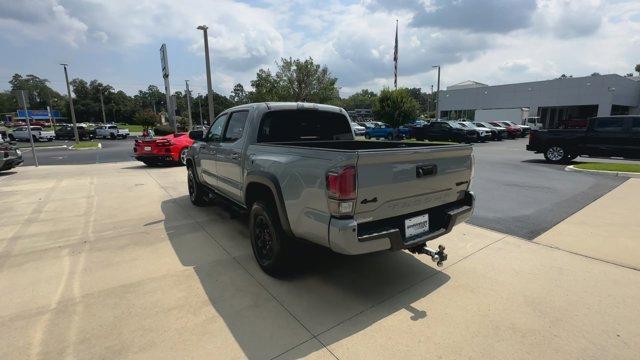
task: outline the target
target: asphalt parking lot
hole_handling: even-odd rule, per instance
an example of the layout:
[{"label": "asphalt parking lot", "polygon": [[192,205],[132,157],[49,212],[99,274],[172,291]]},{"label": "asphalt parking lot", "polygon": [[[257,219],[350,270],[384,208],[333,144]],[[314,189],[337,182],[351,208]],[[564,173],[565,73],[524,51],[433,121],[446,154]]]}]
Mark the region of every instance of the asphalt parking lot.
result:
[{"label": "asphalt parking lot", "polygon": [[[70,150],[65,148],[74,145],[73,141],[64,140],[64,141],[57,140],[47,143],[38,143],[38,147],[36,151],[40,165],[73,165],[86,164],[109,163],[128,161],[132,160],[132,151],[134,143],[134,139],[129,138],[124,140],[93,140],[102,143],[102,149],[80,150]],[[23,166],[33,166],[34,162],[29,143],[21,142],[19,144],[23,153],[24,162]]]},{"label": "asphalt parking lot", "polygon": [[[313,248],[300,254],[301,266],[297,275],[277,280],[263,274],[253,259],[247,233],[247,219],[217,202],[203,209],[192,206],[188,200],[184,167],[148,168],[134,162],[25,168],[0,176],[0,290],[0,359],[37,358],[248,358],[256,359],[331,358],[520,358],[597,358],[636,359],[639,352],[640,297],[640,249],[633,240],[640,226],[629,219],[640,210],[640,180],[632,179],[556,227],[539,244],[464,223],[436,242],[446,245],[449,259],[444,268],[435,268],[429,259],[404,252],[386,252],[356,257],[342,256]],[[606,247],[613,249],[600,260],[603,236],[612,236]],[[611,225],[627,224],[623,231],[611,233]],[[586,247],[581,245],[586,233],[591,238]],[[600,231],[590,232],[583,224],[594,226]]]},{"label": "asphalt parking lot", "polygon": [[[478,200],[476,210],[470,223],[526,239],[533,239],[556,224],[622,183],[626,179],[581,173],[569,173],[564,171],[564,166],[548,164],[543,161],[542,155],[526,151],[525,146],[528,139],[522,139],[474,144],[476,171],[472,189],[476,192]],[[112,163],[132,160],[133,139],[126,140],[100,140],[103,148],[99,150],[74,151],[63,148],[37,150],[40,165],[60,165]],[[24,155],[26,167],[34,163],[31,154],[28,150]],[[51,145],[72,145],[70,141],[56,142]]]}]

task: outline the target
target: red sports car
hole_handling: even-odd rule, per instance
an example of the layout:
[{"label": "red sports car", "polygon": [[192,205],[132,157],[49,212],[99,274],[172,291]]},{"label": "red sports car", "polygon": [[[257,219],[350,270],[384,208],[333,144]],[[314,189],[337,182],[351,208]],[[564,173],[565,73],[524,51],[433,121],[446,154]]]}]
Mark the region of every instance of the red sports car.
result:
[{"label": "red sports car", "polygon": [[178,133],[150,139],[135,140],[135,144],[133,149],[136,160],[140,161],[148,165],[173,164],[180,164],[185,165],[186,161],[188,148],[195,142],[189,138],[188,133]]}]

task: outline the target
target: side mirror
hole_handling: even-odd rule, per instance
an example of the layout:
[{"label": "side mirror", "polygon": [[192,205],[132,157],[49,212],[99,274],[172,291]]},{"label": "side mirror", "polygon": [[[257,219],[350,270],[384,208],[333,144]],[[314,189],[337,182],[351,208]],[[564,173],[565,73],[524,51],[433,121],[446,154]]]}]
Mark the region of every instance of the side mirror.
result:
[{"label": "side mirror", "polygon": [[189,132],[189,138],[195,141],[203,141],[204,137],[204,133],[203,130],[194,130]]}]

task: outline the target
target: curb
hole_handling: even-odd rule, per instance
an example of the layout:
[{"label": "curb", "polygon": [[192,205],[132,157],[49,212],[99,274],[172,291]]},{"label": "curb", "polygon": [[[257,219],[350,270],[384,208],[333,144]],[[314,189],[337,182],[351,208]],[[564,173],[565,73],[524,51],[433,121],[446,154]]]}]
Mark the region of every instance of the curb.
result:
[{"label": "curb", "polygon": [[78,150],[76,151],[91,150],[100,149],[102,148],[102,144],[100,143],[98,143],[98,146],[94,148],[83,148],[75,149],[74,146],[71,146],[67,148],[70,150]]},{"label": "curb", "polygon": [[[55,146],[44,146],[40,147],[36,146],[35,147],[36,150],[43,149],[55,149],[70,148],[66,145],[59,145]],[[24,151],[31,151],[31,147],[29,146],[25,146],[27,147],[18,147],[19,150]]]},{"label": "curb", "polygon": [[609,171],[599,170],[590,170],[577,168],[572,165],[565,167],[565,171],[576,172],[596,173],[599,174],[611,176],[622,177],[636,178],[640,178],[640,173],[624,172]]}]

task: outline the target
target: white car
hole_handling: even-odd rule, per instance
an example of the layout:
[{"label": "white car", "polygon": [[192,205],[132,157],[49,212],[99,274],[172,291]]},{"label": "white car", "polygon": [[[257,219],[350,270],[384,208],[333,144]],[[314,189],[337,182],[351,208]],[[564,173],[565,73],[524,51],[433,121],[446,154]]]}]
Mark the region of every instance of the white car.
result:
[{"label": "white car", "polygon": [[[45,131],[39,126],[31,126],[31,135],[35,142],[42,141],[53,141],[55,138],[55,133],[52,131]],[[20,140],[29,141],[29,130],[27,126],[21,126],[16,128],[15,128],[11,134],[9,134],[9,139],[13,141],[14,140]]]},{"label": "white car", "polygon": [[357,124],[358,123],[352,122],[350,124],[352,128],[355,135],[358,136],[364,136],[364,135],[366,132],[366,128]]},{"label": "white car", "polygon": [[119,138],[126,139],[130,134],[128,129],[120,129],[115,125],[100,125],[95,128],[96,138],[102,138],[107,139],[105,138],[115,139]]}]

